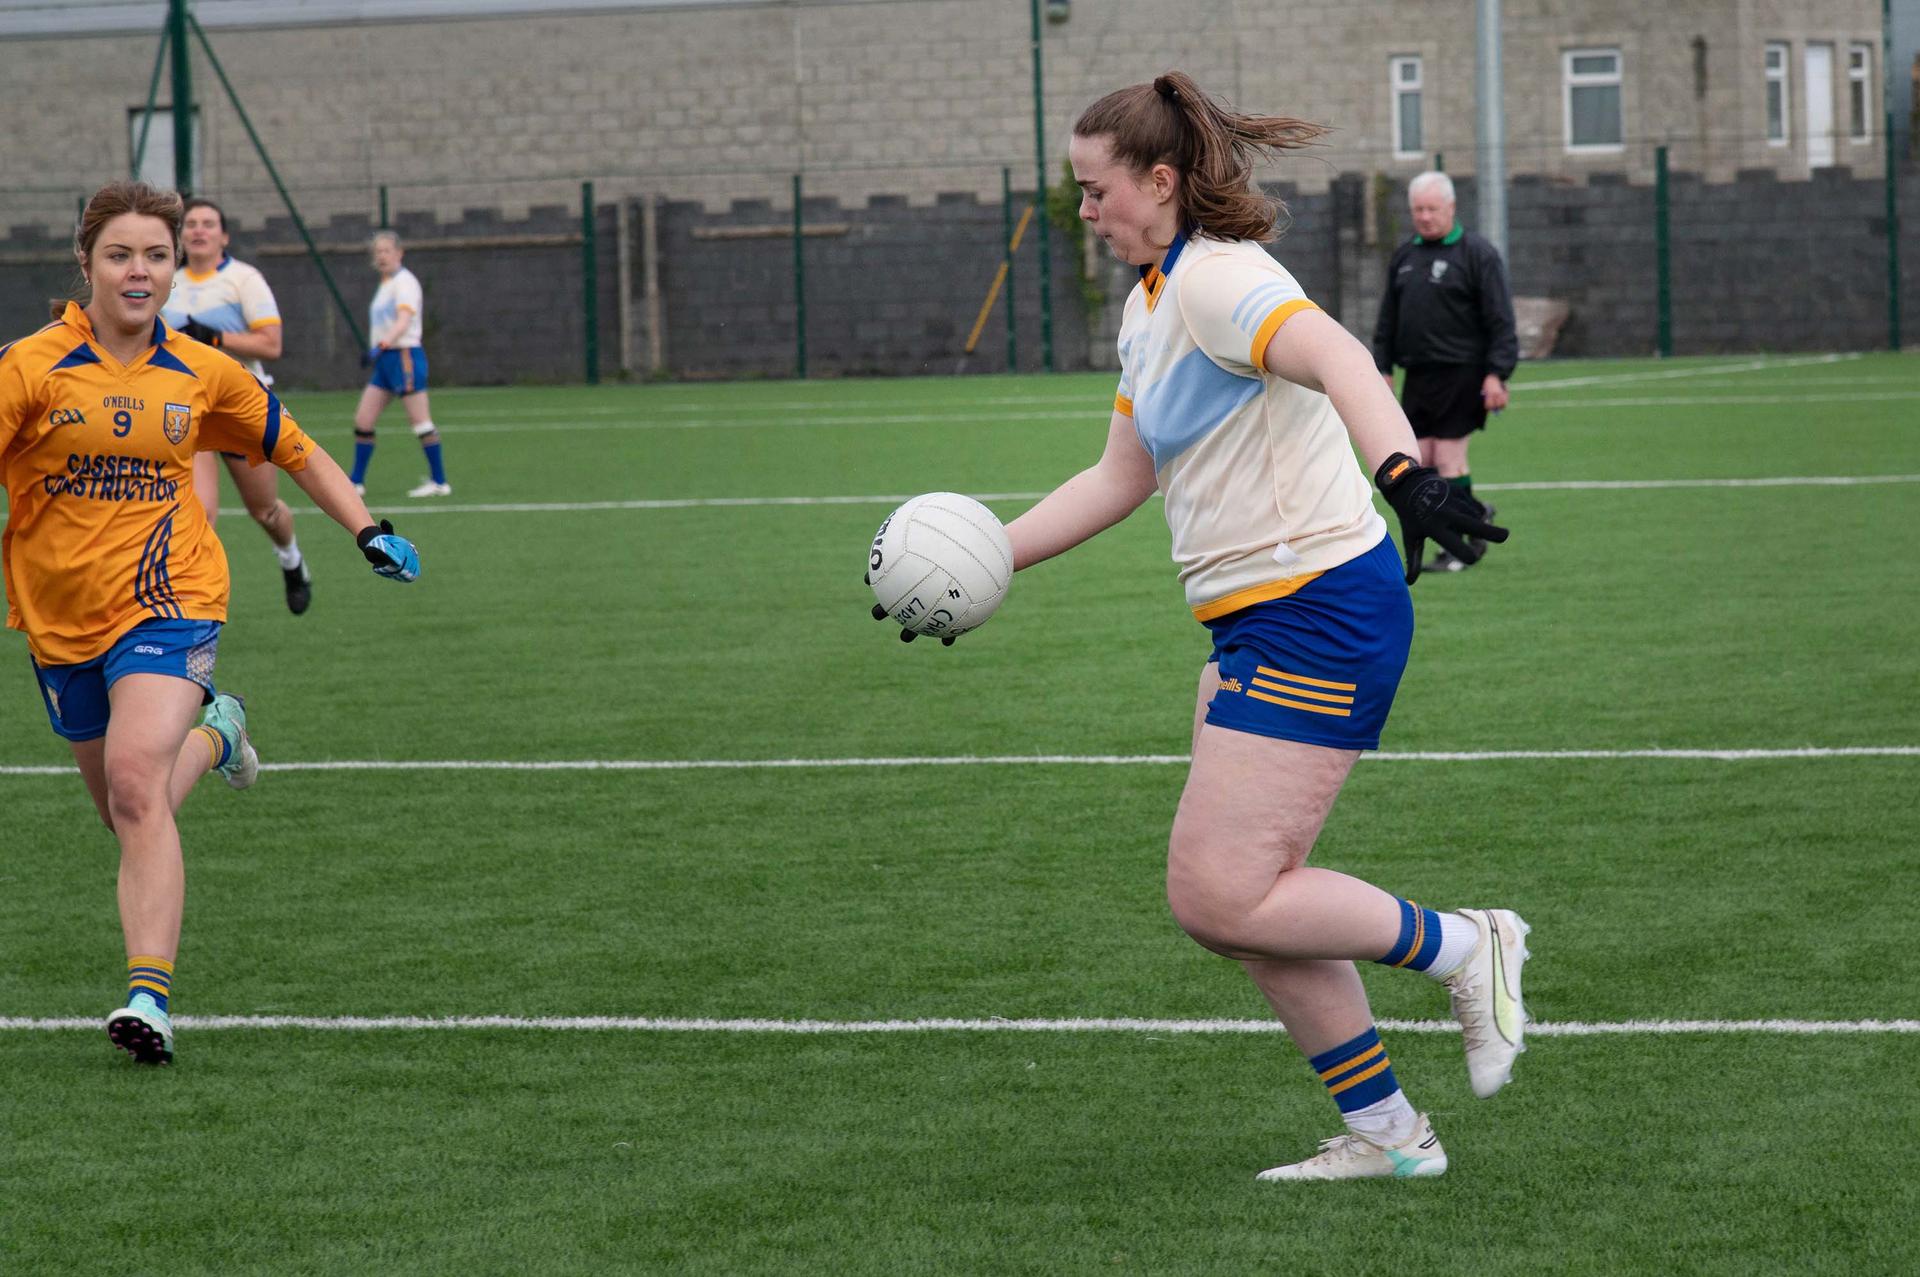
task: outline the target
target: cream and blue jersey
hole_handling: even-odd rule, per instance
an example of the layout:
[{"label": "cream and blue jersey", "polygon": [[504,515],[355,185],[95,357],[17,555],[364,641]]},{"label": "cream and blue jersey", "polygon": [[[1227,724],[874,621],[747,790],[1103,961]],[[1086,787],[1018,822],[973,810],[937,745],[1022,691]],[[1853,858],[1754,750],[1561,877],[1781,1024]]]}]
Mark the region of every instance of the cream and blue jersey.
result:
[{"label": "cream and blue jersey", "polygon": [[[253,331],[282,323],[275,297],[260,271],[248,264],[224,255],[215,270],[200,275],[184,267],[176,273],[172,291],[161,315],[170,327],[181,328],[190,319],[224,333]],[[240,361],[264,384],[272,384],[259,359]]]},{"label": "cream and blue jersey", "polygon": [[407,316],[407,324],[398,338],[388,343],[392,348],[419,347],[422,343],[422,319],[423,291],[417,278],[402,266],[390,277],[383,279],[372,300],[369,311],[369,338],[385,333],[403,313]]},{"label": "cream and blue jersey", "polygon": [[1316,576],[1367,554],[1387,533],[1343,424],[1326,396],[1271,374],[1262,366],[1267,346],[1288,318],[1314,306],[1291,276],[1256,242],[1218,240],[1195,234],[1177,237],[1159,267],[1146,269],[1126,304],[1118,342],[1122,370],[1115,410],[1132,418],[1142,445],[1151,455],[1188,604],[1203,622],[1294,593]]}]

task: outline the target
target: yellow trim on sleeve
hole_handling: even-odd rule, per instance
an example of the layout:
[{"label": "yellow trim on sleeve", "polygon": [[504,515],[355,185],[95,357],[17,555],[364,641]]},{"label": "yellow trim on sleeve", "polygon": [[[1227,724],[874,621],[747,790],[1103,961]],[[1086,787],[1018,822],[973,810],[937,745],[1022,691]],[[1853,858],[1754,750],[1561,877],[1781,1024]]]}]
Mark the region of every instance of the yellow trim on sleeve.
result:
[{"label": "yellow trim on sleeve", "polygon": [[260,318],[250,323],[249,330],[256,331],[266,327],[281,325],[282,321],[278,316]]},{"label": "yellow trim on sleeve", "polygon": [[405,303],[396,303],[396,313],[414,313],[417,308]]},{"label": "yellow trim on sleeve", "polygon": [[1311,300],[1300,298],[1281,304],[1270,313],[1258,328],[1252,340],[1249,359],[1250,364],[1256,368],[1264,367],[1264,353],[1272,338],[1292,316],[1304,310],[1316,310],[1321,309]]},{"label": "yellow trim on sleeve", "polygon": [[1317,572],[1244,588],[1220,599],[1192,608],[1196,620],[1205,622],[1259,603],[1286,597],[1304,587],[1322,574]]},{"label": "yellow trim on sleeve", "polygon": [[1132,399],[1124,395],[1116,394],[1114,407],[1116,412],[1129,417],[1134,416],[1134,407]]}]

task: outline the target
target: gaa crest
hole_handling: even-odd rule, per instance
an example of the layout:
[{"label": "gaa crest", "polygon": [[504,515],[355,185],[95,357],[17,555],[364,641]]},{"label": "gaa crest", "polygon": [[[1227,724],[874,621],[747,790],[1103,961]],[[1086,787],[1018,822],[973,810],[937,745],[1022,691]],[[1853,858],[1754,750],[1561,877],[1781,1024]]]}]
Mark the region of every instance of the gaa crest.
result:
[{"label": "gaa crest", "polygon": [[191,421],[191,406],[169,402],[165,404],[163,426],[165,435],[169,442],[177,445],[183,442],[189,433]]}]

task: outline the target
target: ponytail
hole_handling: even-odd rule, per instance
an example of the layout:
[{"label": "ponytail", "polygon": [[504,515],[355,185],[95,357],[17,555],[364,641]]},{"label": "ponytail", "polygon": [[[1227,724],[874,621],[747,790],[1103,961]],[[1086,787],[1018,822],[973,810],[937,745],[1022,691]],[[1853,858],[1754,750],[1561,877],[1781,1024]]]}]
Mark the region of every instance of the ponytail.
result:
[{"label": "ponytail", "polygon": [[1264,152],[1276,154],[1310,145],[1327,130],[1323,126],[1289,117],[1240,114],[1206,93],[1184,72],[1169,71],[1147,84],[1137,84],[1109,93],[1084,111],[1072,130],[1076,136],[1107,138],[1115,159],[1138,175],[1163,162],[1180,174],[1179,204],[1182,221],[1216,238],[1258,240],[1272,239],[1285,205],[1261,191],[1251,182],[1254,165]]}]

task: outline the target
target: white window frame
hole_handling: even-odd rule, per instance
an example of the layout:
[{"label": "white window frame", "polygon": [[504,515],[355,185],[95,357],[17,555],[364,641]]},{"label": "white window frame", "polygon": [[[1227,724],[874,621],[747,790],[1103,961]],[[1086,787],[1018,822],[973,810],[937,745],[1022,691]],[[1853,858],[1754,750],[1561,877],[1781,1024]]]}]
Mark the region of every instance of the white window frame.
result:
[{"label": "white window frame", "polygon": [[[177,180],[173,154],[173,108],[168,105],[155,107],[149,128],[146,152],[140,172],[136,177],[164,189],[172,189]],[[197,104],[193,107],[192,156],[191,174],[194,180],[192,189],[199,189],[204,170],[204,113]],[[139,137],[145,107],[132,107],[128,115],[128,146],[129,166]]]},{"label": "white window frame", "polygon": [[[1619,46],[1567,49],[1562,55],[1563,107],[1563,138],[1566,151],[1570,154],[1619,154],[1625,150],[1624,54]],[[1576,143],[1573,138],[1573,121],[1572,102],[1574,89],[1588,87],[1613,87],[1619,90],[1621,141],[1604,143]],[[1611,74],[1581,73],[1576,75],[1573,69],[1576,58],[1612,57],[1615,69]]]},{"label": "white window frame", "polygon": [[[1873,46],[1864,42],[1853,42],[1848,47],[1847,82],[1848,86],[1849,140],[1855,144],[1870,142],[1873,136]],[[1853,106],[1857,96],[1859,104],[1859,131],[1854,131],[1852,125]]]},{"label": "white window frame", "polygon": [[[1393,154],[1396,159],[1425,159],[1425,148],[1426,118],[1424,94],[1424,68],[1421,54],[1393,55],[1389,60],[1391,133]],[[1412,95],[1419,99],[1422,136],[1414,147],[1406,147],[1402,132],[1401,115],[1402,97]],[[1413,70],[1413,78],[1410,82],[1402,79],[1402,70],[1409,65]]]},{"label": "white window frame", "polygon": [[[1768,114],[1766,97],[1771,94],[1775,85],[1779,85],[1780,101],[1779,123],[1780,133],[1776,136],[1769,132],[1766,136],[1767,145],[1774,147],[1785,147],[1791,144],[1792,101],[1791,96],[1791,48],[1787,42],[1766,42],[1763,51],[1763,117],[1763,130],[1771,129],[1774,123]],[[1773,64],[1777,54],[1778,66]]]}]

